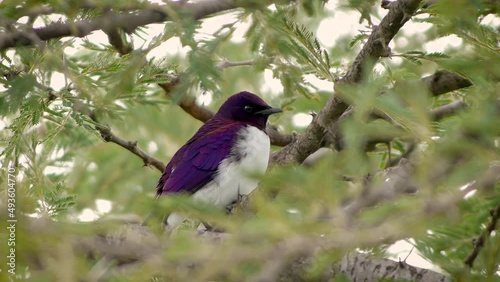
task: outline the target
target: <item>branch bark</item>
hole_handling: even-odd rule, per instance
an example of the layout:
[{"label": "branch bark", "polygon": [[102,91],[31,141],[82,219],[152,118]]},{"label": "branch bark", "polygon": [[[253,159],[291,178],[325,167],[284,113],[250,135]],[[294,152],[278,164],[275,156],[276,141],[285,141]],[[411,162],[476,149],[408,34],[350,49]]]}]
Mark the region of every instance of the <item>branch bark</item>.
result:
[{"label": "branch bark", "polygon": [[123,40],[119,30],[117,29],[110,29],[112,30],[107,30],[104,32],[108,35],[108,40],[113,47],[117,50],[121,57],[122,56],[130,53],[134,50],[133,49],[132,45],[127,43]]},{"label": "branch bark", "polygon": [[[134,13],[123,13],[111,12],[94,19],[77,21],[76,22],[54,23],[47,26],[33,29],[32,32],[41,41],[69,36],[79,37],[83,37],[97,30],[113,30],[122,29],[126,32],[130,33],[139,27],[154,23],[160,23],[170,20],[172,16],[168,11],[185,11],[195,19],[200,19],[216,13],[236,8],[237,6],[237,1],[229,0],[208,0],[192,3],[182,2],[172,2],[165,6],[153,7],[137,11]],[[0,34],[0,51],[11,47],[32,45],[36,43],[31,37],[26,35],[26,31],[13,32]]]},{"label": "branch bark", "polygon": [[[267,248],[258,251],[254,254],[241,254],[237,247],[228,256],[241,261],[251,260],[257,257],[265,259],[260,270],[250,281],[296,281],[302,279],[307,268],[313,264],[317,253],[334,249],[351,244],[352,237],[332,237],[307,234],[301,234],[273,243],[272,248]],[[386,278],[415,281],[452,281],[449,277],[432,271],[408,265],[403,261],[398,262],[355,252],[349,252],[343,256],[341,260],[335,263],[321,275],[321,281],[330,281],[336,278],[341,274],[352,281],[373,281]],[[135,267],[139,268],[150,259],[168,251],[168,243],[162,244],[160,240],[146,236],[149,232],[143,227],[135,227],[134,230],[120,233],[125,235],[118,236],[113,240],[104,240],[100,238],[85,241],[84,251],[93,255],[117,258],[124,263],[133,262],[138,262]],[[406,159],[397,167],[386,170],[379,177],[389,179],[372,188],[373,191],[356,200],[354,204],[339,213],[344,213],[353,220],[359,211],[366,208],[383,202],[392,200],[400,195],[415,192],[418,186],[414,180],[413,165]],[[429,216],[449,211],[450,207],[456,206],[468,192],[478,189],[491,189],[500,178],[500,165],[492,164],[478,180],[473,182],[464,189],[452,194],[446,192],[437,195],[426,204],[425,213]],[[233,235],[224,233],[210,232],[204,232],[199,240],[206,240],[208,244],[218,243]],[[500,213],[497,207],[492,213],[490,221],[481,237],[486,236],[494,230]],[[192,268],[203,267],[205,260],[197,260],[196,264],[190,264]],[[138,244],[135,240],[141,241],[147,238],[145,249],[137,248]],[[388,234],[386,238],[373,238],[374,241],[387,240],[392,237]],[[342,220],[332,220],[332,224],[343,225]],[[481,247],[478,242],[473,249],[478,251]],[[134,251],[125,253],[119,250],[129,249]],[[388,231],[382,225],[381,230]],[[139,237],[133,234],[140,232]],[[231,244],[236,243],[230,240]]]},{"label": "branch bark", "polygon": [[[392,4],[389,11],[382,20],[379,26],[375,27],[370,36],[344,77],[337,83],[335,87],[337,91],[341,91],[341,85],[352,84],[359,83],[366,74],[372,70],[375,63],[381,57],[388,56],[390,52],[388,45],[391,40],[416,11],[422,0],[401,0]],[[275,163],[284,165],[294,163],[301,163],[311,154],[320,148],[321,144],[324,139],[327,132],[335,132],[331,125],[335,123],[349,106],[336,95],[333,95],[329,100],[326,105],[308,127],[305,132],[294,141],[271,156],[271,161]]]},{"label": "branch bark", "polygon": [[438,96],[455,90],[472,86],[472,82],[469,80],[457,74],[444,70],[438,70],[432,75],[422,78],[423,83],[429,87],[430,93],[434,96]]},{"label": "branch bark", "polygon": [[[262,259],[260,271],[252,277],[247,277],[253,281],[300,281],[307,273],[307,268],[314,264],[317,253],[333,250],[342,250],[356,244],[356,236],[341,236],[337,233],[322,235],[300,234],[271,243],[269,248],[262,248],[254,252],[246,252],[245,244],[239,241],[248,242],[248,237],[223,233],[205,232],[199,235],[184,230],[183,236],[198,236],[204,246],[211,245],[207,250],[218,250],[220,244],[227,242],[235,247],[223,254],[240,263]],[[75,251],[69,255],[85,253],[92,258],[106,258],[114,261],[123,272],[132,271],[153,265],[165,269],[175,269],[184,268],[191,271],[198,268],[203,268],[209,260],[205,257],[181,260],[177,266],[174,262],[165,263],[163,257],[171,245],[168,238],[158,236],[146,227],[135,224],[127,224],[117,229],[115,225],[110,225],[114,231],[110,234],[82,238],[77,235],[66,236]],[[342,275],[353,281],[375,281],[386,278],[414,281],[451,281],[449,277],[432,271],[411,266],[407,264],[356,252],[349,252],[321,274],[321,281],[330,281]],[[390,168],[383,177],[388,177],[389,181],[384,181],[374,189],[375,193],[366,194],[367,201],[361,200],[358,210],[393,199],[402,193],[409,192],[414,175],[412,164],[403,161],[398,168]],[[429,216],[449,211],[450,207],[456,206],[468,192],[478,189],[492,189],[500,177],[500,165],[493,163],[480,177],[466,188],[450,195],[448,191],[436,195],[426,203],[425,212]],[[41,234],[54,232],[56,222],[25,218],[23,227],[31,234]],[[399,230],[388,231],[386,226],[380,226],[380,230],[372,230],[376,234],[384,233],[383,237],[373,236],[369,243],[390,242],[397,238]],[[494,230],[500,213],[499,206],[492,214],[490,222],[481,236],[486,236]],[[108,275],[116,270],[110,264],[109,268],[96,270],[94,274],[100,277]],[[215,278],[225,275],[229,270],[220,268],[211,274]],[[30,256],[30,261],[38,262],[46,253],[38,253],[41,258]],[[333,225],[344,226],[343,220],[331,220]],[[58,222],[57,228],[68,231],[77,229],[60,226]],[[45,264],[37,263],[32,268],[43,268]],[[473,249],[478,250],[482,247],[478,243]],[[348,209],[337,211],[341,213],[348,212]],[[259,237],[253,237],[252,241],[259,240]],[[219,249],[227,251],[222,245]]]},{"label": "branch bark", "polygon": [[[146,227],[136,224],[128,224],[117,227],[113,225],[113,231],[105,235],[89,236],[80,236],[69,230],[79,230],[68,223],[65,227],[50,220],[26,218],[23,225],[24,232],[53,236],[64,233],[71,247],[67,251],[65,259],[71,258],[71,256],[84,254],[99,261],[88,275],[102,281],[114,277],[113,273],[120,272],[131,273],[135,270],[150,266],[161,267],[175,272],[185,268],[191,272],[197,268],[201,268],[209,261],[197,258],[190,258],[191,262],[183,259],[177,266],[165,261],[164,255],[169,249],[169,239],[157,235],[151,230]],[[250,281],[268,282],[275,281],[302,281],[306,275],[307,267],[314,263],[314,255],[319,251],[331,250],[336,247],[337,242],[313,235],[299,235],[277,242],[270,248],[257,251],[258,254],[252,254],[239,248],[233,248],[227,255],[235,260],[242,261],[265,260],[260,271],[253,276],[248,277]],[[326,268],[319,281],[332,281],[342,275],[352,281],[376,281],[380,279],[389,278],[412,281],[451,281],[449,277],[439,273],[409,265],[404,262],[398,262],[352,251],[342,256],[340,260]],[[228,251],[222,246],[226,242],[232,244],[233,235],[225,233],[210,232],[198,233],[185,231],[182,235],[195,237],[214,250],[220,249]],[[56,261],[62,257],[50,253],[59,251],[53,248],[44,252],[37,252],[30,255],[29,259],[35,272],[41,270],[47,266],[40,261],[48,255],[52,255]],[[103,259],[114,263],[102,269],[98,269]],[[225,274],[214,272],[214,276]]]},{"label": "branch bark", "polygon": [[[468,256],[464,259],[464,263],[472,269],[474,262],[478,255],[481,249],[492,232],[496,230],[498,221],[500,218],[500,204],[490,211],[490,219],[484,230],[481,233],[473,242],[473,248]],[[490,167],[490,173],[483,179],[479,182],[473,185],[479,186],[494,187],[495,183],[500,179],[500,164],[495,164]]]},{"label": "branch bark", "polygon": [[471,268],[472,268],[475,260],[479,254],[480,251],[487,239],[490,235],[496,228],[497,223],[500,217],[500,204],[496,208],[490,211],[491,216],[488,224],[485,229],[478,237],[474,239],[473,244],[473,248],[470,254],[464,259],[464,263]]},{"label": "branch bark", "polygon": [[[165,164],[159,160],[153,157],[140,149],[137,145],[137,141],[128,141],[117,136],[113,134],[109,126],[97,125],[95,128],[100,134],[104,141],[114,143],[126,149],[143,160],[145,166],[151,165],[157,169],[162,173],[165,168]],[[95,114],[89,107],[78,100],[73,101],[73,110],[88,116],[96,123],[99,124],[99,122]]]},{"label": "branch bark", "polygon": [[[415,10],[420,1],[402,0],[393,4],[389,13],[384,19],[379,27],[375,28],[367,43],[344,78],[340,82],[340,84],[352,84],[360,82],[363,76],[372,69],[374,63],[380,58],[387,54],[387,45],[392,38]],[[373,280],[375,276],[381,278],[395,278],[428,281],[450,281],[447,277],[436,273],[412,267],[401,262],[383,261],[361,254],[347,254],[338,267],[338,271],[357,281]],[[275,162],[282,164],[302,161],[319,147],[326,134],[326,129],[342,115],[349,106],[334,95],[302,136],[294,142],[284,137],[284,143],[293,142],[284,148],[273,157]],[[272,281],[286,269],[288,257],[310,255],[315,246],[309,238],[295,237],[280,245],[270,253],[270,262],[254,281]],[[109,249],[108,241],[101,238],[97,240],[92,239],[81,244],[84,249],[91,248],[102,255],[108,255],[128,262],[135,259],[141,259],[160,252],[157,247],[159,243],[153,240],[152,247],[144,247],[142,239],[134,248],[123,244]],[[100,126],[96,127],[105,141],[116,143],[142,158],[146,164],[151,163],[162,172],[165,166],[162,162],[153,159],[138,148],[137,143],[124,140],[114,135],[108,127]],[[201,121],[206,121],[213,115],[211,111],[203,107],[196,105],[194,97],[181,101],[182,109]],[[406,176],[398,174],[392,177],[395,182],[390,182],[376,190],[386,193],[388,185],[392,185],[389,190],[393,192],[396,186],[398,193],[402,189],[406,192],[413,192]],[[455,87],[467,87],[464,81],[455,83],[451,86],[433,89],[432,84],[440,84],[442,79],[446,81],[445,75],[440,75],[439,79],[429,81],[432,93],[444,93]],[[360,203],[360,205],[353,211],[353,215],[362,208],[370,206],[388,198],[384,193]],[[123,25],[118,21],[117,26],[110,25],[111,31],[121,27],[125,30],[132,30],[136,28],[135,24],[127,26]],[[87,32],[94,25],[89,22],[87,26],[81,25],[82,33]],[[14,46],[18,44],[33,44],[21,38]],[[4,47],[1,34],[0,36],[0,49]],[[156,12],[157,19],[162,17],[161,12]],[[80,35],[80,26],[76,27],[76,32]],[[275,129],[267,129],[268,133],[273,131],[277,133]],[[131,251],[133,256],[139,254],[138,258],[130,257]],[[495,225],[498,218],[498,211],[495,217]],[[127,15],[121,15],[123,20]],[[404,181],[406,185],[399,185]],[[167,15],[163,14],[166,21]],[[405,273],[400,276],[395,274]],[[395,193],[389,196],[394,197]]]},{"label": "branch bark", "polygon": [[430,112],[431,116],[434,121],[438,121],[444,118],[445,117],[455,114],[461,110],[462,110],[468,107],[467,106],[463,101],[455,101],[450,103],[434,109]]},{"label": "branch bark", "polygon": [[380,279],[388,279],[416,281],[437,282],[451,282],[452,280],[448,277],[436,272],[429,270],[409,265],[403,261],[398,262],[387,259],[374,257],[369,255],[355,252],[343,256],[341,261],[337,266],[337,271],[343,274],[351,281],[377,281]]},{"label": "branch bark", "polygon": [[137,145],[138,141],[128,141],[121,138],[112,133],[111,129],[107,126],[96,126],[97,130],[100,132],[101,136],[104,140],[104,141],[114,143],[126,149],[143,160],[145,166],[151,165],[157,169],[162,173],[165,168],[165,164],[159,160],[151,156],[140,149]]}]

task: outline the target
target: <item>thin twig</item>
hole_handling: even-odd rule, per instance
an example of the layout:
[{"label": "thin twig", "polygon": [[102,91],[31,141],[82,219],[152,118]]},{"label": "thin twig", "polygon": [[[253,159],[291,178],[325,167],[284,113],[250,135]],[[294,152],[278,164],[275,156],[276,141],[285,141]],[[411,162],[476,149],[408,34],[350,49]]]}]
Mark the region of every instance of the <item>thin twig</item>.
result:
[{"label": "thin twig", "polygon": [[116,144],[128,150],[143,160],[145,166],[151,165],[158,169],[161,172],[163,172],[165,168],[165,164],[149,155],[140,149],[139,149],[137,145],[137,141],[128,141],[121,138],[112,133],[111,129],[107,126],[97,126],[96,128],[100,133],[102,138],[107,142],[111,142]]},{"label": "thin twig", "polygon": [[464,263],[469,267],[472,268],[475,260],[476,259],[488,236],[496,229],[496,225],[500,217],[500,203],[496,208],[490,211],[490,220],[488,224],[478,237],[473,240],[473,248],[470,254],[464,259]]},{"label": "thin twig", "polygon": [[[161,172],[163,172],[165,168],[165,164],[159,160],[146,153],[140,149],[137,145],[137,141],[128,141],[117,136],[112,132],[109,126],[105,125],[97,125],[96,129],[100,134],[104,141],[114,143],[126,149],[143,160],[145,166],[151,165],[157,169]],[[73,103],[73,110],[88,116],[96,123],[99,124],[99,122],[95,114],[89,107],[78,100],[74,100]]]},{"label": "thin twig", "polygon": [[254,60],[240,61],[229,61],[224,59],[220,62],[219,62],[217,66],[222,69],[239,66],[249,66],[253,65],[255,61]]},{"label": "thin twig", "polygon": [[[481,233],[473,242],[473,248],[470,254],[464,259],[464,263],[472,269],[475,259],[476,259],[488,236],[496,229],[497,223],[500,217],[500,203],[495,208],[490,211],[490,219],[485,229]],[[477,187],[487,187],[492,188],[500,179],[500,164],[493,164],[490,168],[486,176],[479,181],[474,182],[471,186],[474,190]]]}]

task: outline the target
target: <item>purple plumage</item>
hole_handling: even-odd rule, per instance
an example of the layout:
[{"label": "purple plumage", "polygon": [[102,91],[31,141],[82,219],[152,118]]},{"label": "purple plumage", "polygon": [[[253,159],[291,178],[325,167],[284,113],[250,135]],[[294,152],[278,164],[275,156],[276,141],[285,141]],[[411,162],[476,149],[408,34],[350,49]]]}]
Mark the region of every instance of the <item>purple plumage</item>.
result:
[{"label": "purple plumage", "polygon": [[[166,167],[157,185],[157,196],[179,193],[194,194],[194,198],[222,207],[236,200],[241,193],[249,193],[256,187],[258,182],[247,174],[255,172],[262,173],[266,171],[270,148],[269,138],[265,132],[265,127],[269,115],[280,112],[281,110],[270,106],[257,96],[248,92],[241,92],[232,96],[224,103],[216,114],[201,127],[189,141],[176,152]],[[170,216],[168,222],[169,226],[178,224],[183,221],[180,216],[174,220]]]},{"label": "purple plumage", "polygon": [[229,156],[232,147],[236,140],[238,130],[245,126],[238,122],[234,122],[220,121],[218,117],[213,117],[202,126],[198,131],[173,157],[167,166],[157,186],[157,195],[172,193],[185,192],[193,194],[213,179],[220,163]]}]

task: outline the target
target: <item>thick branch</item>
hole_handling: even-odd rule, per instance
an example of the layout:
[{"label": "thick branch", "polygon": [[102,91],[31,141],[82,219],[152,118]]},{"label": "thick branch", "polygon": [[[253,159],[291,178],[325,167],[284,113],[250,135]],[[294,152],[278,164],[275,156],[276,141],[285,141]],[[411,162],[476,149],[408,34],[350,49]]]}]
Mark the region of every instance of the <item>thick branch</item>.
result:
[{"label": "thick branch", "polygon": [[373,66],[380,57],[388,56],[390,52],[388,44],[402,27],[411,17],[415,12],[422,0],[399,0],[391,5],[389,13],[384,17],[379,25],[375,27],[363,48],[357,56],[342,81],[345,83],[355,83],[360,82],[364,75],[366,75],[371,71]]},{"label": "thick branch", "polygon": [[[195,98],[187,95],[183,95],[178,103],[182,110],[183,110],[194,118],[202,122],[206,122],[208,120],[213,117],[214,113],[209,109],[203,106],[197,104]],[[170,81],[166,83],[159,83],[159,86],[163,88],[167,96],[169,96],[181,79],[181,76],[173,76],[167,75]]]},{"label": "thick branch", "polygon": [[[261,271],[254,277],[248,277],[254,281],[277,281],[281,278],[285,281],[294,281],[302,279],[306,269],[315,262],[315,254],[322,251],[336,250],[340,247],[344,248],[354,243],[356,237],[348,236],[333,237],[308,234],[299,234],[272,244],[269,248],[265,248],[251,252],[245,252],[246,248],[234,248],[228,256],[241,262],[252,261],[256,258],[263,259]],[[169,244],[164,237],[160,238],[143,225],[129,224],[117,229],[113,227],[112,235],[81,238],[69,237],[74,238],[71,242],[78,253],[84,253],[93,258],[106,257],[113,260],[121,266],[127,265],[133,268],[139,268],[147,266],[153,260],[162,263],[162,254],[168,252]],[[339,262],[332,265],[333,271],[327,269],[324,275],[325,281],[330,281],[338,277],[340,273],[347,276],[351,281],[373,281],[383,278],[416,281],[450,281],[448,277],[435,272],[411,266],[406,264],[355,252],[348,252]],[[500,166],[494,163],[482,177],[471,183],[467,188],[452,195],[447,192],[437,195],[426,204],[426,213],[430,216],[449,210],[449,206],[456,206],[458,202],[463,200],[463,196],[472,190],[492,187],[500,177]],[[377,202],[391,200],[397,194],[408,190],[405,186],[413,176],[412,169],[403,168],[404,172],[396,170],[389,171],[386,176],[390,179],[373,188],[381,193],[382,197],[377,196]],[[54,222],[41,219],[28,219],[23,222],[32,222],[29,227],[31,233],[43,234],[53,232]],[[203,244],[209,245],[213,244],[215,248],[226,240],[231,234],[212,232],[203,232],[199,239],[204,240]],[[190,269],[204,267],[208,260],[193,257],[192,261],[181,261],[177,267],[185,267]],[[482,236],[486,236],[494,230],[500,214],[500,210],[498,206],[492,213],[491,219]],[[379,238],[373,235],[371,243],[387,240],[392,237]],[[373,205],[374,201],[368,201],[361,205],[361,209]],[[383,231],[387,233],[387,227],[380,226],[380,230],[374,230],[374,235]],[[214,275],[223,275],[225,270],[220,268],[220,272],[215,272]],[[164,268],[168,265],[153,263]],[[37,261],[38,257],[31,257],[31,261]],[[388,195],[384,190],[394,190]],[[372,197],[376,194],[367,194],[366,197]],[[181,236],[189,236],[187,232]],[[174,269],[172,264],[167,266]],[[72,230],[70,227],[63,230]],[[407,166],[408,162],[401,165]],[[230,240],[230,244],[236,243]],[[35,233],[33,229],[38,229]]]},{"label": "thick branch", "polygon": [[[134,13],[119,13],[111,12],[94,19],[62,23],[54,23],[44,27],[33,29],[33,33],[42,41],[69,36],[82,37],[87,35],[96,30],[113,30],[122,29],[127,32],[132,32],[139,27],[154,23],[159,23],[170,20],[171,16],[165,11],[170,10],[185,10],[195,19],[200,19],[215,13],[232,9],[237,7],[235,1],[229,0],[209,0],[192,3],[170,3],[166,6],[151,8],[140,10]],[[17,32],[0,34],[0,50],[23,45],[31,45],[35,44],[32,38],[26,35],[26,31],[19,31]]]},{"label": "thick branch", "polygon": [[452,115],[468,107],[467,106],[463,101],[455,101],[450,103],[434,109],[430,112],[431,116],[434,121],[438,121],[444,118],[445,117]]},{"label": "thick branch", "polygon": [[112,46],[116,49],[121,56],[131,53],[133,49],[132,45],[127,43],[123,40],[119,30],[117,29],[112,29],[104,32],[108,35],[108,40]]},{"label": "thick branch", "polygon": [[[257,258],[264,259],[260,272],[256,276],[248,277],[254,281],[277,281],[281,278],[286,281],[302,279],[306,269],[315,262],[315,253],[323,251],[336,250],[340,247],[344,248],[350,244],[355,244],[355,236],[339,236],[335,237],[306,234],[299,234],[274,243],[268,248],[247,252],[243,245],[235,244],[243,248],[235,248],[227,255],[238,262],[253,261]],[[83,240],[77,239],[71,241],[77,250],[95,258],[104,257],[115,260],[120,266],[127,265],[133,268],[141,268],[149,265],[152,260],[163,263],[162,254],[168,252],[169,243],[163,238],[159,238],[146,227],[138,225],[126,225],[117,235],[89,237]],[[328,270],[324,273],[325,281],[330,281],[335,278],[341,273],[353,281],[374,281],[378,279],[385,278],[414,281],[451,281],[445,275],[408,265],[404,262],[397,262],[354,252],[344,255],[340,262],[333,265],[333,271]],[[374,192],[362,196],[373,199],[361,199],[357,209],[351,211],[354,216],[359,210],[375,204],[394,199],[399,193],[412,192],[413,165],[408,162],[402,162],[399,168],[389,169],[381,178],[389,178],[373,188]],[[448,211],[451,206],[456,206],[468,192],[478,189],[492,188],[500,177],[500,166],[493,163],[482,176],[472,183],[465,189],[452,194],[445,192],[426,201],[425,212],[430,216]],[[207,259],[192,258],[192,261],[180,261],[178,265],[153,264],[163,268],[184,267],[191,269],[206,266]],[[200,240],[207,240],[203,244],[219,244],[232,234],[204,232]],[[490,222],[486,228],[485,233],[494,230],[499,216],[499,207],[492,214]],[[367,244],[395,238],[372,236]],[[383,232],[387,233],[387,227],[380,226],[380,230],[374,230],[374,235]],[[225,269],[214,272],[214,277],[219,277],[225,273]],[[332,224],[343,224],[339,220]],[[34,223],[42,220],[32,219]],[[43,230],[52,230],[50,227]],[[349,212],[345,210],[339,213]],[[234,240],[229,243],[234,244]]]},{"label": "thick branch", "polygon": [[[157,235],[147,227],[137,224],[127,224],[118,227],[114,226],[113,231],[106,235],[82,236],[72,233],[64,233],[73,250],[64,258],[72,258],[69,256],[84,254],[92,258],[106,258],[113,261],[117,266],[111,265],[96,276],[103,278],[124,267],[129,267],[129,270],[139,269],[153,265],[157,267],[172,269],[187,268],[191,271],[213,261],[196,258],[190,258],[191,262],[180,260],[175,266],[161,257],[169,251],[169,239]],[[297,235],[275,243],[268,249],[257,250],[253,253],[244,248],[234,248],[231,253],[226,254],[234,260],[245,261],[258,259],[265,260],[259,273],[252,277],[248,277],[249,281],[303,281],[307,267],[314,263],[314,256],[317,252],[334,249],[338,246],[339,242],[314,235]],[[323,281],[331,281],[339,277],[341,273],[353,281],[373,281],[383,278],[393,278],[411,281],[450,281],[448,277],[438,273],[409,265],[404,262],[398,262],[353,251],[345,254],[339,262],[333,264],[325,272]],[[78,230],[68,224],[65,229],[63,224],[43,219],[37,219],[25,218],[23,227],[27,233],[54,236],[70,230]],[[225,233],[205,232],[201,234],[185,232],[181,236],[193,236],[202,241],[204,245],[213,246],[215,251],[220,244],[221,250],[225,250],[222,244],[231,240],[233,235]],[[45,265],[39,261],[52,252],[57,252],[57,249],[49,249],[47,253],[37,252],[29,258],[35,271],[43,270]]]},{"label": "thick branch", "polygon": [[[371,71],[375,62],[381,57],[385,56],[391,52],[388,49],[388,44],[404,24],[409,20],[420,4],[421,0],[401,0],[392,4],[389,13],[384,17],[379,26],[375,27],[372,33],[346,74],[338,84],[352,84],[359,83],[364,75]],[[281,164],[289,164],[295,162],[300,163],[319,148],[328,131],[334,132],[330,125],[334,123],[344,112],[348,106],[336,94],[329,99],[326,105],[308,127],[304,133],[296,139],[296,141],[286,146],[279,151],[272,155],[271,160],[276,163]]]},{"label": "thick branch", "polygon": [[422,78],[423,83],[429,87],[430,93],[434,96],[438,96],[455,90],[472,86],[472,82],[469,80],[457,74],[444,70],[439,70],[432,75]]}]

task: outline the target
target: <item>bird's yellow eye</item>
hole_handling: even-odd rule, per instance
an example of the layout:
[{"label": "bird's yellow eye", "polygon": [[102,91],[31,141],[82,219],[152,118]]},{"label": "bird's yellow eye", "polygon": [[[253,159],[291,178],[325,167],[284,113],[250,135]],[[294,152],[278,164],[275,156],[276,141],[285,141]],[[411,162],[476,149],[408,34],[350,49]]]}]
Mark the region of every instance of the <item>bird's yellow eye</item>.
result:
[{"label": "bird's yellow eye", "polygon": [[253,107],[249,105],[248,105],[244,107],[245,111],[250,113],[251,112],[253,111]]}]

